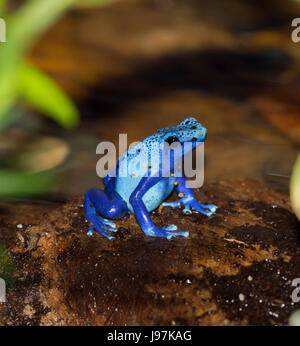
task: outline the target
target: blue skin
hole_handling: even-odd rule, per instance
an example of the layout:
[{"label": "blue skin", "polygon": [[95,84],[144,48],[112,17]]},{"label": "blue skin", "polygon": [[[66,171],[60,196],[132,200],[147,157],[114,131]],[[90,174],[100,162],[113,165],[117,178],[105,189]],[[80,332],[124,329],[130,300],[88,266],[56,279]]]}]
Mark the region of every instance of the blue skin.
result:
[{"label": "blue skin", "polygon": [[[203,205],[196,200],[192,190],[187,184],[186,180],[183,176],[177,177],[172,174],[167,176],[162,174],[164,169],[160,163],[163,157],[169,154],[171,158],[170,163],[170,172],[174,173],[176,165],[183,156],[196,147],[199,143],[204,142],[207,130],[194,118],[187,118],[177,126],[160,129],[151,136],[146,138],[129,150],[119,158],[116,170],[105,177],[103,181],[105,187],[103,191],[99,189],[91,189],[86,194],[84,203],[86,218],[91,224],[87,234],[92,236],[94,229],[108,239],[114,239],[112,235],[106,232],[117,232],[116,224],[107,219],[120,219],[130,212],[134,213],[139,224],[146,235],[156,237],[172,238],[178,236],[188,237],[189,233],[185,231],[176,231],[178,226],[172,225],[162,228],[155,227],[151,219],[149,213],[160,205],[174,208],[184,206],[183,213],[191,214],[193,210],[208,216],[213,215],[218,208],[214,205]],[[188,151],[182,147],[179,153],[164,145],[175,141],[180,143],[191,142],[193,147]],[[171,193],[175,186],[182,199],[169,203],[162,203]],[[150,150],[153,142],[161,144],[157,158],[149,164],[151,156]],[[128,173],[126,176],[120,172],[125,168]],[[142,168],[140,162],[145,163]]]}]

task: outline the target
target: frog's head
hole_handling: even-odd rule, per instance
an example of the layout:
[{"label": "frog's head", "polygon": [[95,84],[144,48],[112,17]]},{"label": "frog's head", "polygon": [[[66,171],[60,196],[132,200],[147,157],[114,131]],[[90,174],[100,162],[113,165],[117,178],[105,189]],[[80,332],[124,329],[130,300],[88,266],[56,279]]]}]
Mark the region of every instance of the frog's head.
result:
[{"label": "frog's head", "polygon": [[[205,141],[206,136],[207,132],[206,128],[199,123],[195,118],[191,117],[186,119],[176,126],[159,129],[156,133],[144,140],[144,142],[148,147],[154,142],[163,144],[164,143],[171,145],[177,143],[182,145],[182,149],[181,154],[177,153],[177,158],[181,157],[197,147],[201,143]],[[184,146],[184,143],[188,143],[187,142],[193,145]]]},{"label": "frog's head", "polygon": [[176,142],[180,142],[182,145],[186,142],[190,142],[194,143],[194,148],[198,144],[205,141],[206,136],[207,132],[206,128],[199,123],[195,118],[191,117],[181,122],[179,125],[173,127],[163,128],[157,132],[162,134],[161,140],[170,144]]},{"label": "frog's head", "polygon": [[176,126],[163,128],[158,130],[155,134],[150,137],[152,141],[156,141],[162,143],[167,143],[170,145],[174,143],[178,143],[183,144],[188,142],[192,144],[192,149],[190,145],[185,148],[191,148],[188,150],[194,149],[196,146],[205,141],[206,136],[207,132],[206,128],[199,123],[195,118],[191,117],[186,119]]},{"label": "frog's head", "polygon": [[[146,149],[146,154],[152,163],[152,156],[156,156],[156,151],[152,152],[152,148],[158,145],[162,153],[166,155],[170,154],[173,158],[172,161],[174,166],[181,161],[182,157],[189,153],[194,149],[201,143],[205,141],[207,131],[205,127],[200,124],[195,118],[191,117],[186,119],[176,126],[163,128],[158,130],[153,135],[146,138],[138,145],[144,144]],[[177,144],[180,144],[180,150],[175,150],[173,149],[178,148]],[[157,158],[155,161],[160,162],[159,158]],[[135,146],[134,150],[138,149]],[[189,145],[185,145],[186,142]]]}]

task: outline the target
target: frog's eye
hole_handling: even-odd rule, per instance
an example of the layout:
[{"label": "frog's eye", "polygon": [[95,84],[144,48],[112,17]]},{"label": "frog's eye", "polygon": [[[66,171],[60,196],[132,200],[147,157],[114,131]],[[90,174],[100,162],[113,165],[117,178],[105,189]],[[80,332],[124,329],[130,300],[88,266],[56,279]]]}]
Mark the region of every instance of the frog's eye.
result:
[{"label": "frog's eye", "polygon": [[170,136],[172,137],[168,137],[165,141],[169,144],[171,144],[175,142],[179,142],[179,139],[175,136]]}]

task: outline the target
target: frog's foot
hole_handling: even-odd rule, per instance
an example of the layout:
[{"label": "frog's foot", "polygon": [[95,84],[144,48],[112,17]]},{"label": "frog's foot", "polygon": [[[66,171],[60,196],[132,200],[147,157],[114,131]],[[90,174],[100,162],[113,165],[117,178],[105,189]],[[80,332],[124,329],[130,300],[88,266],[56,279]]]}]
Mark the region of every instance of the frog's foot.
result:
[{"label": "frog's foot", "polygon": [[185,198],[181,198],[181,199],[174,202],[166,202],[162,203],[162,206],[172,207],[172,208],[184,206],[183,213],[186,214],[191,214],[193,209],[205,215],[209,216],[213,215],[216,211],[218,206],[214,205],[206,205],[202,204],[194,199]]},{"label": "frog's foot", "polygon": [[93,231],[95,230],[105,237],[111,240],[115,238],[114,237],[106,233],[105,231],[117,232],[116,224],[111,221],[103,218],[101,218],[96,215],[93,215],[88,217],[87,221],[91,222],[92,224],[90,227],[88,232],[86,234],[90,236],[93,235]]},{"label": "frog's foot", "polygon": [[208,209],[210,212],[215,213],[218,208],[217,206],[212,204],[208,205],[200,204],[202,203],[197,202],[200,206],[202,209]]},{"label": "frog's foot", "polygon": [[169,226],[164,228],[160,228],[156,227],[155,228],[150,230],[150,231],[145,232],[147,235],[155,237],[161,237],[165,238],[170,239],[174,237],[180,236],[185,237],[189,237],[189,232],[184,231],[178,232],[173,232],[178,229],[176,225],[171,225]]},{"label": "frog's foot", "polygon": [[207,216],[211,216],[216,213],[214,212],[217,210],[217,206],[213,205],[204,205],[199,202],[195,200],[194,200],[190,202],[184,207],[187,208],[187,207],[191,208],[196,211]]},{"label": "frog's foot", "polygon": [[178,200],[174,202],[164,202],[162,203],[162,207],[173,207],[171,208],[181,207],[181,205],[182,199],[181,199],[179,200]]}]

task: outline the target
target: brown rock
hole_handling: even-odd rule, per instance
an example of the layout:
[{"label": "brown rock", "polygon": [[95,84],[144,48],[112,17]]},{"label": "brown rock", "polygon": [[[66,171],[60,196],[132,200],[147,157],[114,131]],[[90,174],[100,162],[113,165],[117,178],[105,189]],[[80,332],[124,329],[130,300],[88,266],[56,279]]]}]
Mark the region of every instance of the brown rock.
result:
[{"label": "brown rock", "polygon": [[[290,282],[299,275],[300,234],[299,223],[291,211],[287,197],[264,187],[255,181],[239,180],[207,184],[200,190],[195,191],[198,199],[205,203],[216,203],[219,207],[216,216],[209,218],[194,212],[191,216],[183,216],[180,210],[166,208],[152,213],[153,220],[159,226],[175,223],[181,229],[190,231],[190,238],[170,240],[146,237],[140,229],[133,215],[116,222],[119,229],[115,241],[108,241],[96,233],[92,238],[86,235],[88,225],[85,221],[81,196],[54,210],[30,227],[23,226],[23,242],[16,235],[11,250],[19,262],[20,272],[17,283],[8,289],[6,305],[0,307],[0,323],[7,325],[223,325],[285,325],[292,311],[299,307],[299,303],[293,303],[290,297],[293,290]],[[175,193],[170,199],[177,198]]]}]

